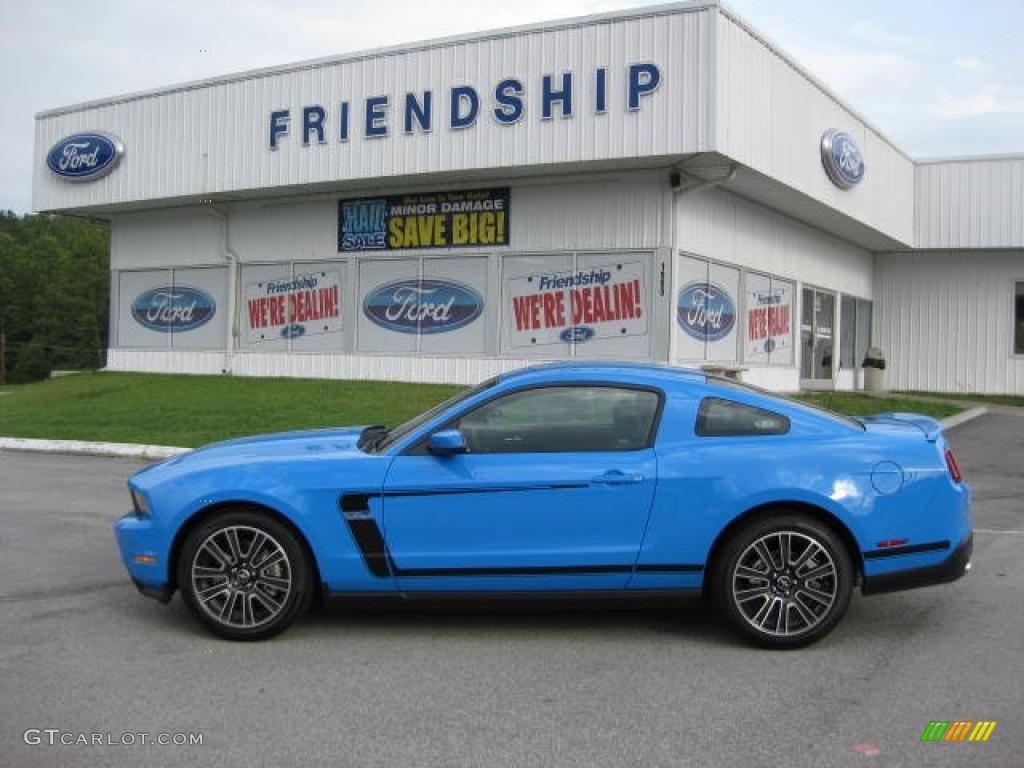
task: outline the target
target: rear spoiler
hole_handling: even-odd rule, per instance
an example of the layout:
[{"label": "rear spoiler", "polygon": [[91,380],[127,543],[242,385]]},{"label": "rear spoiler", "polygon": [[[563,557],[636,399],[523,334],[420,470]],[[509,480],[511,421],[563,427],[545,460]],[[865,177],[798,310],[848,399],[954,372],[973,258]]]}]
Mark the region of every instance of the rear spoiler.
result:
[{"label": "rear spoiler", "polygon": [[865,422],[872,423],[894,422],[912,425],[920,430],[929,442],[936,442],[941,434],[942,426],[938,420],[924,415],[911,413],[893,413],[874,414],[860,419]]}]

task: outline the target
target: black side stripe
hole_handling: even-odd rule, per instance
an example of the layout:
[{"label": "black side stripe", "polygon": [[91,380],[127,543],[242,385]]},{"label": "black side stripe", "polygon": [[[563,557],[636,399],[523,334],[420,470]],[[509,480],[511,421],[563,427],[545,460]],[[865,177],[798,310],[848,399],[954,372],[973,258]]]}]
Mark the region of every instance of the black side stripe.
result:
[{"label": "black side stripe", "polygon": [[702,573],[704,570],[704,566],[699,564],[641,564],[636,567],[637,573],[650,573],[654,572],[671,573]]},{"label": "black side stripe", "polygon": [[626,565],[595,565],[593,566],[537,566],[515,567],[482,567],[460,568],[399,569],[396,575],[407,577],[451,576],[519,576],[542,575],[562,575],[608,573],[628,573],[632,571],[632,566]]},{"label": "black side stripe", "polygon": [[933,542],[907,546],[867,551],[863,555],[865,560],[877,559],[905,555],[947,550],[950,546],[950,541],[946,540],[945,541]]},{"label": "black side stripe", "polygon": [[484,488],[461,488],[455,487],[443,489],[414,489],[402,491],[390,491],[380,494],[379,497],[392,498],[427,497],[432,496],[486,494],[519,492],[526,491],[539,491],[585,489],[590,486],[585,483],[577,484],[549,484],[526,486],[496,486]]}]

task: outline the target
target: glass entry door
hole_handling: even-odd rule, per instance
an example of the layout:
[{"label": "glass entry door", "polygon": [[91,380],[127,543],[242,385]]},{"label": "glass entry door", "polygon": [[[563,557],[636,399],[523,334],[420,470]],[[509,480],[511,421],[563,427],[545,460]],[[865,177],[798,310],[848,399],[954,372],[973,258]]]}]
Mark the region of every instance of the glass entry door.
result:
[{"label": "glass entry door", "polygon": [[823,388],[834,387],[834,337],[836,306],[836,298],[835,294],[811,288],[804,287],[802,291],[801,336],[801,386],[808,389]]}]

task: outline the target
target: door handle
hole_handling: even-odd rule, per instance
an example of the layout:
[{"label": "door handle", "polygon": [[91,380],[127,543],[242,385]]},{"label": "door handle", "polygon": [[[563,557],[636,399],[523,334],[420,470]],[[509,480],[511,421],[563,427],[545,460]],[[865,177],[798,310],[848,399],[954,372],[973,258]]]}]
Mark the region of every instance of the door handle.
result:
[{"label": "door handle", "polygon": [[634,484],[642,482],[644,478],[642,474],[636,473],[624,473],[619,470],[611,470],[592,479],[592,483],[596,484],[611,485],[617,485]]}]

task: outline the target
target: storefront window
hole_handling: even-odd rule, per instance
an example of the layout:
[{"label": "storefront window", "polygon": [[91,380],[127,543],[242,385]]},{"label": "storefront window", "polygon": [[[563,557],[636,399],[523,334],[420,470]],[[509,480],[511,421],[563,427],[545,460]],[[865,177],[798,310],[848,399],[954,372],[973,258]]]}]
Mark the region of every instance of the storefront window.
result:
[{"label": "storefront window", "polygon": [[827,381],[833,379],[834,363],[834,336],[836,305],[836,296],[832,293],[805,287],[802,293],[801,338],[802,351],[801,360],[801,379],[807,381]]},{"label": "storefront window", "polygon": [[1019,281],[1015,283],[1013,336],[1014,340],[1014,354],[1020,355],[1024,355],[1024,281]]},{"label": "storefront window", "polygon": [[680,254],[677,264],[677,274],[681,286],[676,295],[675,310],[676,321],[679,331],[676,356],[678,361],[734,362],[738,360],[738,348],[740,337],[739,325],[740,270],[734,267]]},{"label": "storefront window", "polygon": [[872,302],[849,296],[843,296],[841,303],[841,335],[840,364],[843,369],[852,369],[860,366],[871,343],[872,309]]}]

